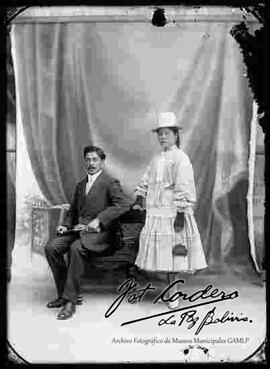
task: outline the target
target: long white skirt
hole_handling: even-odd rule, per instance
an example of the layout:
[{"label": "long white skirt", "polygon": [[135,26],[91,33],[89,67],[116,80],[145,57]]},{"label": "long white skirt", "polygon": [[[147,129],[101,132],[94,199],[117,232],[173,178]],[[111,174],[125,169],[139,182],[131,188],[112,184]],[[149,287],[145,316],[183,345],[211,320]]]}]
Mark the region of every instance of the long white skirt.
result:
[{"label": "long white skirt", "polygon": [[[150,271],[164,271],[187,272],[191,273],[197,270],[206,268],[207,266],[200,236],[195,218],[192,211],[185,213],[184,220],[184,226],[180,233],[175,233],[173,225],[175,217],[171,210],[162,212],[160,208],[158,212],[152,211],[147,211],[146,216],[146,222],[140,234],[139,251],[135,263],[139,268]],[[177,243],[184,244],[187,248],[187,256],[183,256],[173,255],[173,246]]]}]

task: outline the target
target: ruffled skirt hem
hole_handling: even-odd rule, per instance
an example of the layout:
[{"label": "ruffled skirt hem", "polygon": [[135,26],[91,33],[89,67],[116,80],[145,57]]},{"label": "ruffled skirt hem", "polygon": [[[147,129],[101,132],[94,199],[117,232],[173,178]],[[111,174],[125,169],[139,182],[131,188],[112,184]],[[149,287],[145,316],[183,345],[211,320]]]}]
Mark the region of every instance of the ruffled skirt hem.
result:
[{"label": "ruffled skirt hem", "polygon": [[[184,227],[181,232],[177,233],[174,232],[173,224],[174,218],[172,217],[166,217],[164,218],[155,216],[147,217],[145,225],[141,233],[139,251],[135,263],[139,268],[148,271],[184,272],[193,273],[198,270],[207,268],[207,266],[199,232],[197,226],[196,221],[193,215],[189,213],[185,215]],[[187,248],[187,256],[183,256],[173,255],[173,246],[177,243],[184,244]]]}]

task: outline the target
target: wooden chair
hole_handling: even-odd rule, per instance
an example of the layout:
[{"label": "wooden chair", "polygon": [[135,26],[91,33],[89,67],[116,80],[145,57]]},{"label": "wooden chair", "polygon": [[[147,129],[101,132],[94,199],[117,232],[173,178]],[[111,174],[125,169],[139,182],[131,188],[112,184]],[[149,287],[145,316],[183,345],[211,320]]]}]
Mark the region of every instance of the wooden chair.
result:
[{"label": "wooden chair", "polygon": [[[108,270],[112,269],[117,270],[123,269],[127,278],[133,276],[137,269],[135,265],[134,265],[138,250],[140,233],[145,221],[145,212],[130,209],[130,210],[117,219],[115,230],[113,246],[102,253],[91,253],[89,259],[86,260],[84,278],[91,277],[93,268]],[[60,225],[62,222],[68,209],[65,205],[61,211],[59,222]]]},{"label": "wooden chair", "polygon": [[[90,259],[86,261],[85,270],[85,276],[89,278],[93,267],[105,269],[122,269],[125,271],[126,277],[130,277],[136,270],[134,263],[138,252],[139,236],[145,221],[145,212],[141,212],[137,210],[130,210],[117,219],[116,223],[113,247],[100,254],[93,254],[92,252]],[[44,248],[47,242],[56,236],[56,232],[55,232],[57,225],[61,225],[70,206],[68,203],[50,207],[45,207],[33,206],[32,211],[32,226],[31,249],[31,255],[34,253],[38,253],[44,256]]]}]

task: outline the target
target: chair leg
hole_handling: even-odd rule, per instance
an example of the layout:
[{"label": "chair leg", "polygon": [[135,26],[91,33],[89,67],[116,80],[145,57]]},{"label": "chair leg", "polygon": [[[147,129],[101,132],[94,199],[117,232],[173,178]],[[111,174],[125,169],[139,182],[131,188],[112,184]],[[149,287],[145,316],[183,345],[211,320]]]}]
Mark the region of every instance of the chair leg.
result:
[{"label": "chair leg", "polygon": [[128,262],[125,266],[125,271],[126,279],[127,279],[131,278],[130,271],[130,265]]},{"label": "chair leg", "polygon": [[136,278],[136,275],[138,270],[137,266],[132,263],[128,263],[126,266],[126,274],[127,278]]}]

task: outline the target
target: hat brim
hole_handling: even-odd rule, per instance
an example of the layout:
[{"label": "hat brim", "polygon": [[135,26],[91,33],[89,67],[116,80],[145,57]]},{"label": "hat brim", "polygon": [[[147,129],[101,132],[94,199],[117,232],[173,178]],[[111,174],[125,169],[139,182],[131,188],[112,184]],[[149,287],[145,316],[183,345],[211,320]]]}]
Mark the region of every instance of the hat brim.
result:
[{"label": "hat brim", "polygon": [[179,126],[163,126],[165,127],[160,127],[150,130],[153,132],[159,132],[157,131],[163,128],[175,128],[179,130],[183,130],[183,127]]}]

